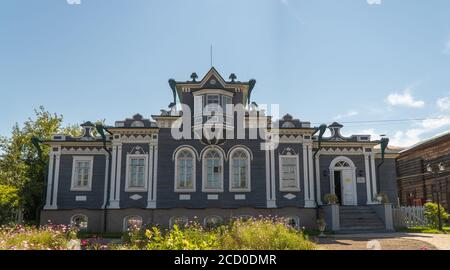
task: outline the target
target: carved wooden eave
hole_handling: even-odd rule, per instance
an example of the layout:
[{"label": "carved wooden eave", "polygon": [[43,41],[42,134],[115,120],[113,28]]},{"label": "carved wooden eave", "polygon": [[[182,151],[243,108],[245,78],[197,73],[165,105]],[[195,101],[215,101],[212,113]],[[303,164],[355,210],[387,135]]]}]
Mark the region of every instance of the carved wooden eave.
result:
[{"label": "carved wooden eave", "polygon": [[112,127],[106,129],[113,134],[156,134],[159,132],[159,128],[158,127],[146,128],[118,128]]}]

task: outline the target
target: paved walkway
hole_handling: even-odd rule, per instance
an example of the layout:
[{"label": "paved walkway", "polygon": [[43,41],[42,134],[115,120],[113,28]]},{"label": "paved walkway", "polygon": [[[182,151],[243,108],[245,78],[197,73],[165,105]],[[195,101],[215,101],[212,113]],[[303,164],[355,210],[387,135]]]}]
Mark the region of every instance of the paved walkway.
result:
[{"label": "paved walkway", "polygon": [[375,233],[373,234],[352,234],[332,235],[325,238],[315,238],[316,242],[321,248],[335,250],[371,250],[369,249],[378,250],[450,250],[450,235],[438,234],[408,233]]}]

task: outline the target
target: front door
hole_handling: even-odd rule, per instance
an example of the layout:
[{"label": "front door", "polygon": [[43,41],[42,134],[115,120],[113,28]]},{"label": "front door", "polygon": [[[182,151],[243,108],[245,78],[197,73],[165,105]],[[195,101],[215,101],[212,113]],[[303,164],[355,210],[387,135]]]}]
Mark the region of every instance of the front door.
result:
[{"label": "front door", "polygon": [[341,184],[342,188],[342,204],[345,205],[356,205],[355,199],[354,198],[354,194],[355,190],[354,189],[354,185],[353,180],[354,182],[352,170],[342,170]]}]

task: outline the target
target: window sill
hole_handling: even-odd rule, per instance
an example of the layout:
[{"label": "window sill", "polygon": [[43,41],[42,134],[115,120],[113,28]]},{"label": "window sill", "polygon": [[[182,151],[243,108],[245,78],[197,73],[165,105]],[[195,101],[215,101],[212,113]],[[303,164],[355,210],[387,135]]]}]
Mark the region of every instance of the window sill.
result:
[{"label": "window sill", "polygon": [[90,188],[71,188],[70,191],[77,192],[90,192],[93,190]]},{"label": "window sill", "polygon": [[125,192],[131,192],[129,193],[134,192],[147,192],[147,188],[127,188],[126,187]]},{"label": "window sill", "polygon": [[175,189],[174,192],[179,193],[193,193],[197,191],[194,189]]},{"label": "window sill", "polygon": [[282,188],[281,190],[281,187],[279,191],[282,192],[301,192],[301,189],[297,188]]},{"label": "window sill", "polygon": [[249,189],[230,189],[229,192],[236,193],[249,193],[252,191]]},{"label": "window sill", "polygon": [[225,191],[222,189],[202,189],[202,192],[207,193],[222,193]]}]

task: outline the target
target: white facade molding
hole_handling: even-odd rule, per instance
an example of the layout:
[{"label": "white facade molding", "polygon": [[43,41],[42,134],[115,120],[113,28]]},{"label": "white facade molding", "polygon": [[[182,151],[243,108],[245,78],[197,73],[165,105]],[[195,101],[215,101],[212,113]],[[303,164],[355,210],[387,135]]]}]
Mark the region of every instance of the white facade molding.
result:
[{"label": "white facade molding", "polygon": [[307,149],[307,145],[305,144],[302,145],[303,149],[302,153],[303,159],[303,168],[304,186],[304,192],[305,208],[306,206],[306,202],[310,200],[309,192],[309,188],[308,169],[308,164]]},{"label": "white facade molding", "polygon": [[[249,152],[248,148],[240,147],[234,147],[228,152],[229,166],[229,191],[232,192],[250,192],[251,190],[251,161],[252,157],[251,152]],[[233,188],[234,173],[233,172],[233,156],[234,152],[239,151],[239,150],[244,152],[246,155],[246,161],[247,159],[246,166],[246,175],[247,187],[243,188]]]},{"label": "white facade molding", "polygon": [[46,204],[44,208],[45,209],[51,209],[52,204],[51,200],[52,192],[53,174],[54,162],[54,153],[52,152],[50,152],[49,157],[49,164],[47,181],[47,185]]},{"label": "white facade molding", "polygon": [[364,155],[365,167],[366,188],[367,198],[367,204],[372,204],[372,197],[370,175],[370,169],[369,158],[369,154],[365,153]]},{"label": "white facade molding", "polygon": [[108,185],[108,181],[109,169],[110,157],[108,154],[105,159],[105,171],[104,188],[104,198],[102,208],[106,208],[107,202],[107,195],[108,189],[107,191]]},{"label": "white facade molding", "polygon": [[309,187],[310,201],[312,201],[312,203],[315,207],[315,198],[314,187],[315,189],[314,178],[313,160],[312,153],[312,144],[308,144],[307,146],[308,152],[308,169]]},{"label": "white facade molding", "polygon": [[53,193],[51,209],[57,209],[57,201],[58,193],[59,179],[60,161],[60,157],[61,155],[59,151],[56,153],[55,154],[55,170],[54,174]]},{"label": "white facade molding", "polygon": [[[71,186],[70,190],[73,191],[91,191],[92,189],[93,168],[94,166],[94,157],[92,156],[73,156],[72,169],[71,182]],[[75,167],[76,169],[76,163],[80,161],[88,161],[89,163],[88,179],[88,183],[86,187],[77,187],[76,182],[77,181]]]},{"label": "white facade molding", "polygon": [[91,155],[108,155],[108,154],[102,147],[101,149],[97,148],[84,148],[84,149],[80,147],[62,147],[61,152],[61,154],[74,155],[84,155],[82,154]]},{"label": "white facade molding", "polygon": [[118,150],[117,152],[118,145],[113,145],[112,154],[111,176],[110,184],[110,188],[109,203],[108,208],[119,208],[119,205],[115,199],[116,176],[117,160],[117,156]]},{"label": "white facade molding", "polygon": [[355,147],[350,147],[340,148],[334,149],[330,147],[323,147],[319,152],[320,155],[363,155],[364,153],[362,149],[363,148]]},{"label": "white facade molding", "polygon": [[316,190],[316,194],[317,202],[319,205],[323,205],[321,193],[321,182],[320,163],[320,156],[318,153],[315,158],[315,172]]},{"label": "white facade molding", "polygon": [[[175,165],[174,168],[174,192],[183,193],[197,192],[196,191],[196,165],[197,167],[196,158],[196,154],[197,154],[192,147],[181,147],[183,148],[178,148],[174,151],[174,155],[173,160]],[[178,181],[179,183],[178,174],[179,159],[178,157],[181,152],[185,151],[189,152],[192,156],[192,188],[179,188]]]},{"label": "white facade molding", "polygon": [[[127,154],[126,161],[126,169],[125,174],[126,172],[125,179],[125,192],[145,192],[147,191],[148,181],[148,153],[144,154]],[[143,159],[144,161],[144,186],[142,187],[132,187],[130,186],[131,176],[131,172],[130,168],[131,164],[131,159],[133,159],[134,158]]]},{"label": "white facade molding", "polygon": [[157,195],[157,178],[158,160],[158,146],[156,145],[154,145],[154,154],[153,159],[154,163],[153,168],[153,182],[152,189],[153,194],[152,199],[155,203],[155,207],[156,207]]},{"label": "white facade molding", "polygon": [[[301,190],[300,185],[300,181],[299,158],[298,154],[294,154],[296,155],[280,155],[278,156],[279,166],[278,171],[279,169],[279,190],[282,192],[300,192]],[[296,180],[296,186],[294,187],[284,187],[283,184],[284,179],[283,178],[283,168],[282,170],[283,164],[283,159],[284,159],[287,158],[295,159],[296,173],[296,177],[295,182]]]},{"label": "white facade molding", "polygon": [[373,196],[371,197],[375,198],[377,195],[377,180],[376,173],[375,158],[373,154],[371,154],[370,157],[371,166],[372,184],[372,192]]},{"label": "white facade molding", "polygon": [[148,161],[148,180],[147,203],[147,208],[156,208],[156,203],[153,199],[153,172],[154,146],[153,144],[149,144],[149,149],[148,156],[149,154]]}]

